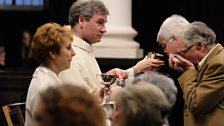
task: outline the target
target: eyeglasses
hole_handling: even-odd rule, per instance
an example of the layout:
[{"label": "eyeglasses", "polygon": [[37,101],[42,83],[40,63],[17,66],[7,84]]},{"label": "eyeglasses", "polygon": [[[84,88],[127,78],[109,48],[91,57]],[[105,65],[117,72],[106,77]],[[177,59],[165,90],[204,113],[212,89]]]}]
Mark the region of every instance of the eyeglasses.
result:
[{"label": "eyeglasses", "polygon": [[198,43],[195,43],[185,49],[176,53],[177,54],[181,56],[184,56],[193,46],[197,44]]}]

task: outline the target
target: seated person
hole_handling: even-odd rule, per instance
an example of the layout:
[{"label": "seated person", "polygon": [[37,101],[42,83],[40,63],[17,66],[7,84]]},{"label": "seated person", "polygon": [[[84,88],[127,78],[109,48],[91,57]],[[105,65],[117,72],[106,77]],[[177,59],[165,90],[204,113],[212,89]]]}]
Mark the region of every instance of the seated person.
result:
[{"label": "seated person", "polygon": [[176,88],[175,83],[173,79],[163,74],[156,71],[148,71],[150,72],[145,72],[145,73],[138,76],[134,79],[132,83],[135,84],[139,82],[140,81],[146,81],[159,87],[163,92],[172,106],[175,104],[176,100],[177,90],[177,86]]},{"label": "seated person", "polygon": [[1,67],[5,65],[5,53],[6,55],[5,50],[5,46],[4,45],[0,43],[0,67]]},{"label": "seated person", "polygon": [[35,126],[104,126],[105,117],[103,113],[103,111],[97,99],[86,90],[83,88],[72,85],[59,85],[61,86],[47,88],[47,90],[41,93],[38,102],[37,108],[34,115],[35,121]]},{"label": "seated person", "polygon": [[[145,73],[140,75],[134,79],[132,83],[135,84],[139,82],[140,81],[145,81],[150,83],[148,84],[152,84],[158,86],[163,92],[171,105],[172,109],[176,101],[177,93],[177,88],[173,79],[161,73],[154,71],[148,71],[150,72],[145,72]],[[169,121],[167,119],[167,122],[163,125],[169,125]],[[173,115],[169,115],[169,117],[171,116]]]},{"label": "seated person", "polygon": [[40,66],[36,68],[29,86],[27,95],[26,100],[25,126],[30,126],[33,120],[33,113],[36,107],[36,100],[38,93],[45,90],[46,89],[51,86],[53,86],[62,85],[62,81],[58,78],[58,74],[63,70],[67,69],[70,67],[70,63],[72,58],[75,54],[74,50],[71,47],[71,43],[73,39],[72,35],[71,30],[67,29],[68,28],[63,27],[56,23],[46,23],[38,28],[33,38],[31,48],[33,57],[39,62]]},{"label": "seated person", "polygon": [[112,99],[115,103],[115,109],[109,117],[108,117],[111,121],[112,126],[162,126],[165,122],[165,118],[168,114],[171,106],[165,96],[161,89],[156,86],[145,81],[141,81],[134,85],[131,84],[127,85],[123,88],[121,88],[112,94]]}]

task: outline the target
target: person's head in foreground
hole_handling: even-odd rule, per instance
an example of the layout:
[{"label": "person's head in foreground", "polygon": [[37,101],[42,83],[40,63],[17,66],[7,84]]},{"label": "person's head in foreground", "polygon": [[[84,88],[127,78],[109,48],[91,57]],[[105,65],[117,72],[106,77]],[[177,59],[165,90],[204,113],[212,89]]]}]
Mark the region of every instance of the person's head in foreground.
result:
[{"label": "person's head in foreground", "polygon": [[162,91],[156,86],[145,81],[141,81],[137,83],[139,84],[133,85],[128,85],[118,91],[114,94],[113,95],[111,99],[115,101],[116,107],[114,111],[108,118],[111,120],[112,126],[160,126],[165,123],[165,118],[168,114],[170,109],[170,105],[166,98],[166,97]]},{"label": "person's head in foreground", "polygon": [[34,117],[36,126],[104,126],[105,118],[103,111],[98,101],[94,96],[84,89],[83,88],[71,85],[60,85],[62,86],[48,88],[48,89],[40,94],[39,100],[36,112],[35,111]]},{"label": "person's head in foreground", "polygon": [[145,73],[138,76],[134,79],[132,83],[134,84],[138,84],[139,81],[145,81],[150,83],[148,84],[152,84],[158,86],[163,92],[167,98],[169,102],[173,107],[176,101],[177,93],[177,86],[176,88],[175,83],[173,79],[166,75],[158,72],[156,71],[147,71],[149,72],[145,72]]}]

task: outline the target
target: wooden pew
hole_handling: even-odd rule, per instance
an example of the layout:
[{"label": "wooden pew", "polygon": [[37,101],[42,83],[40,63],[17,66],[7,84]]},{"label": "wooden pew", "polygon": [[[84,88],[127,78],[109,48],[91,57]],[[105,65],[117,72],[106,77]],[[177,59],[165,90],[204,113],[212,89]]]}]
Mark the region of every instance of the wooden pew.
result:
[{"label": "wooden pew", "polygon": [[12,103],[17,102],[25,102],[27,92],[32,75],[33,71],[25,71],[19,70],[15,71],[11,70],[0,70],[0,106],[1,106]]}]

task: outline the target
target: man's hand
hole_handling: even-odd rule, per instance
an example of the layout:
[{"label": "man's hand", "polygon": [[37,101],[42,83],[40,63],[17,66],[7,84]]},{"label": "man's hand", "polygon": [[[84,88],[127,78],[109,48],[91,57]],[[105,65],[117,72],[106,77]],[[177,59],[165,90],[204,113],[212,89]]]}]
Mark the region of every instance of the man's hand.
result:
[{"label": "man's hand", "polygon": [[117,68],[113,68],[115,69],[112,69],[105,73],[108,74],[112,74],[116,75],[118,80],[123,80],[127,78],[128,76],[128,72],[124,70]]},{"label": "man's hand", "polygon": [[185,59],[177,54],[174,54],[170,53],[169,56],[169,65],[171,68],[180,72],[185,72],[187,70],[191,69],[195,69],[195,68],[194,64],[190,61],[186,59]]},{"label": "man's hand", "polygon": [[153,70],[162,66],[163,64],[164,66],[164,61],[162,61],[158,59],[154,59],[148,58],[149,59],[144,59],[140,61],[133,67],[134,71],[134,74],[137,75],[143,72],[144,72],[148,71]]}]

